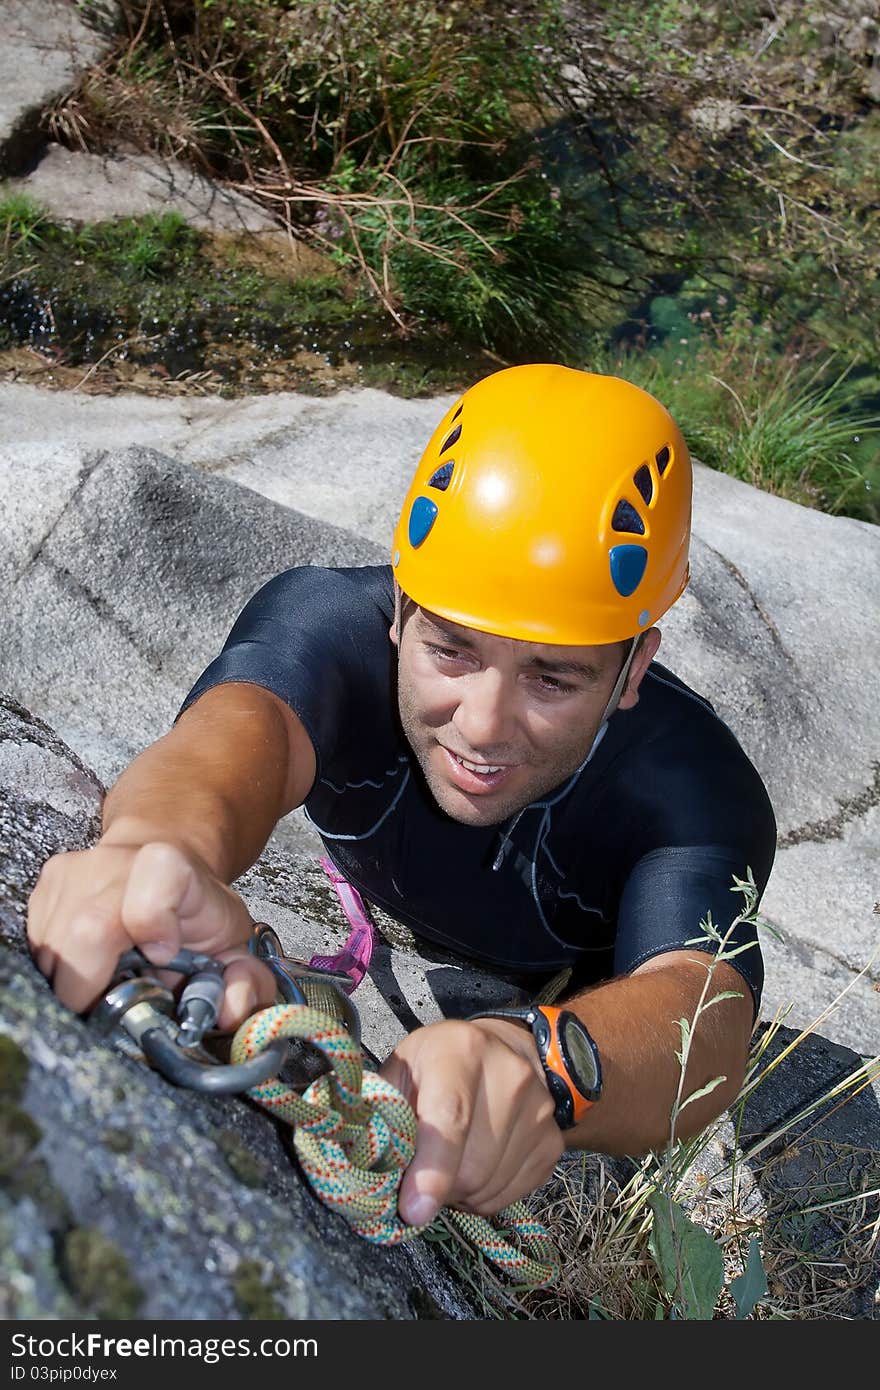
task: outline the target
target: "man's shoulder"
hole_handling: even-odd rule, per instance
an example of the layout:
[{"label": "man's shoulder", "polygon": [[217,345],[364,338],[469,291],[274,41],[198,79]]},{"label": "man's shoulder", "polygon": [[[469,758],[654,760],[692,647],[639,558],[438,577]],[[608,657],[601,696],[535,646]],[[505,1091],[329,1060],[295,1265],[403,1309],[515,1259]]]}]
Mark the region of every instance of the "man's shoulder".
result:
[{"label": "man's shoulder", "polygon": [[241,610],[220,653],[198,679],[181,708],[181,712],[210,687],[229,681],[252,683],[273,691],[299,715],[317,748],[335,746],[334,721],[343,723],[352,716],[352,706],[367,707],[387,697],[390,644],[387,637],[393,616],[393,585],[389,566],[352,567],[348,568],[303,565],[278,573],[262,585]]},{"label": "man's shoulder", "polygon": [[[716,721],[726,728],[708,697],[690,686],[671,670],[659,662],[651,661],[640,692],[640,699],[658,713],[668,711],[680,714],[685,711],[693,717],[698,709],[711,721]],[[692,702],[683,706],[682,701]]]},{"label": "man's shoulder", "polygon": [[775,837],[775,821],[762,776],[735,733],[715,709],[710,700],[658,663],[652,663],[640,687],[638,704],[631,710],[616,713],[610,722],[608,734],[596,758],[594,791],[608,798],[608,814],[626,824],[634,841],[640,841],[643,848],[706,843],[739,843],[749,825],[768,842]]},{"label": "man's shoulder", "polygon": [[393,615],[393,583],[390,565],[339,567],[308,564],[293,567],[276,575],[263,586],[259,595],[267,606],[294,602],[307,610],[328,610],[341,616],[353,614],[381,617],[390,622]]},{"label": "man's shoulder", "polygon": [[658,772],[662,769],[679,779],[701,781],[712,777],[719,768],[729,765],[739,766],[758,779],[758,774],[735,732],[706,695],[694,689],[668,668],[657,662],[652,662],[640,686],[638,703],[633,709],[616,713],[610,724],[607,753],[624,765],[635,761]]}]

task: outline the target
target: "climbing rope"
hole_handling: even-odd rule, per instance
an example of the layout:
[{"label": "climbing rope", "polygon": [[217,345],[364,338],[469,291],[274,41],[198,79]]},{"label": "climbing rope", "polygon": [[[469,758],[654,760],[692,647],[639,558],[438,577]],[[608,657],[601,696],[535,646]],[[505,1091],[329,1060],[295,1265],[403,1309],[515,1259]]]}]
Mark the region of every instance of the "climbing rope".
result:
[{"label": "climbing rope", "polygon": [[[251,1016],[235,1033],[230,1058],[236,1066],[249,1062],[280,1038],[307,1040],[321,1051],[332,1069],[299,1093],[276,1076],[252,1087],[247,1093],[263,1108],[293,1125],[294,1148],[307,1181],[323,1202],[342,1214],[357,1233],[373,1243],[393,1245],[423,1233],[429,1226],[408,1226],[398,1215],[397,1198],[403,1173],[415,1153],[416,1119],[407,1101],[392,1085],[365,1068],[361,1049],[353,1035],[327,1015],[307,1005],[279,1004]],[[472,1246],[518,1284],[544,1286],[556,1280],[560,1259],[549,1234],[520,1201],[504,1208],[491,1220],[447,1207],[443,1213]]]}]

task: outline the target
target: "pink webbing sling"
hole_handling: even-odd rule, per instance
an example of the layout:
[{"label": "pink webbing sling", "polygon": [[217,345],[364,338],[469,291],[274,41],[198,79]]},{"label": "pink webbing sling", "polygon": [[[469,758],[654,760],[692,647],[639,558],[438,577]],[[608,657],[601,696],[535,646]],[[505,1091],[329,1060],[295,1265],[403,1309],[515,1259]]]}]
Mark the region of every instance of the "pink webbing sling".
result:
[{"label": "pink webbing sling", "polygon": [[347,975],[351,981],[350,993],[361,983],[369,966],[375,942],[375,929],[360,894],[341,874],[329,858],[321,856],[320,863],[332,883],[352,930],[338,952],[333,955],[313,955],[308,963],[312,969],[330,971]]}]

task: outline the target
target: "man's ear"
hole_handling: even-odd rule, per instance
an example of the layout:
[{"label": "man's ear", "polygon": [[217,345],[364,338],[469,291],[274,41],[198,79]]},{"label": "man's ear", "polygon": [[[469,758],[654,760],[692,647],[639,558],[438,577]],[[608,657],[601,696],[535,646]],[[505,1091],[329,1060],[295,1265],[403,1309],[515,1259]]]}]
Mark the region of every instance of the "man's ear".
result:
[{"label": "man's ear", "polygon": [[401,591],[399,585],[394,580],[394,614],[391,627],[389,631],[389,640],[394,646],[399,648],[402,603],[401,602]]},{"label": "man's ear", "polygon": [[638,702],[640,684],[660,646],[661,636],[659,629],[653,627],[646,630],[642,635],[628,674],[627,684],[618,704],[618,709],[625,710],[633,708]]}]

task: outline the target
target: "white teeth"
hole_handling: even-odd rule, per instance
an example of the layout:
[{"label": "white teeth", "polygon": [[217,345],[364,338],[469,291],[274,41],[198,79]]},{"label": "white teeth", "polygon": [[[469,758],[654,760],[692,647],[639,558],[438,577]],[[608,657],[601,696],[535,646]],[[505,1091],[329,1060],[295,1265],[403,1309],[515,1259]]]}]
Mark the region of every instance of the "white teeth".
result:
[{"label": "white teeth", "polygon": [[503,769],[503,765],[498,766],[482,765],[472,763],[456,755],[454,755],[459,763],[467,769],[477,774],[487,775],[499,771]]}]

